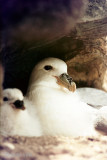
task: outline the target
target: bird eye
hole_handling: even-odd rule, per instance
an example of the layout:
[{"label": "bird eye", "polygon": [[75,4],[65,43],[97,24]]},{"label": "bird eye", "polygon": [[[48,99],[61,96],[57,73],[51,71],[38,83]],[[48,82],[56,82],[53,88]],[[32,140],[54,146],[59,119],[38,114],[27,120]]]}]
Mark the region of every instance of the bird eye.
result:
[{"label": "bird eye", "polygon": [[9,98],[5,97],[4,96],[3,101],[8,101],[8,99]]},{"label": "bird eye", "polygon": [[48,65],[47,65],[43,68],[46,70],[51,70],[52,68],[52,66]]}]

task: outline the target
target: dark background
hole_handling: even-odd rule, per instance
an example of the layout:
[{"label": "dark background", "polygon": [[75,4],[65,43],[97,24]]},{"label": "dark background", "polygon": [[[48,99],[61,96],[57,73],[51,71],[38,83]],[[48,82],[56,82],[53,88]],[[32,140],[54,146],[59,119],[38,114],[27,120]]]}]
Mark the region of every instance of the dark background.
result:
[{"label": "dark background", "polygon": [[[85,6],[83,0],[44,0],[10,0],[12,1],[6,0],[1,0],[1,7],[0,11],[1,19],[1,48],[0,46],[1,54],[1,59],[4,69],[4,73],[5,73],[3,86],[4,88],[15,87],[20,88],[25,94],[27,87],[28,83],[30,74],[33,68],[38,61],[46,57],[58,57],[65,60],[66,49],[62,50],[63,41],[66,40],[63,38],[59,40],[58,39],[69,33],[77,21],[81,16],[84,11]],[[67,41],[71,41],[68,37]]]}]

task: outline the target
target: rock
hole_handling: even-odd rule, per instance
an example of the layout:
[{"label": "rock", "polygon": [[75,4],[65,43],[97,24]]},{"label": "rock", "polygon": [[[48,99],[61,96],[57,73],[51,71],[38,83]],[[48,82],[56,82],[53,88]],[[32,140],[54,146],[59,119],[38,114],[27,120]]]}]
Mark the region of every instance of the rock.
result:
[{"label": "rock", "polygon": [[1,160],[6,159],[11,160],[9,159],[20,160],[26,159],[30,160],[34,159],[39,160],[72,160],[76,159],[81,160],[86,160],[90,159],[95,160],[93,159],[100,160],[102,159],[105,160],[107,159],[107,146],[106,148],[107,142],[107,138],[106,136],[90,137],[84,138],[86,137],[71,138],[73,137],[64,137],[60,136],[56,137],[47,136],[37,137],[39,138],[34,137],[30,138],[26,137],[20,137],[16,136],[10,137],[6,137],[0,136],[0,158]]},{"label": "rock", "polygon": [[[48,5],[48,2],[43,0],[37,1],[28,2],[24,3],[24,0],[16,1],[11,1],[11,5],[7,5],[8,3],[1,2],[3,5],[2,10],[4,21],[2,21],[3,25],[2,30],[2,44],[0,48],[2,56],[2,62],[5,72],[3,87],[6,88],[10,87],[12,88],[16,87],[22,90],[25,95],[27,88],[30,74],[33,68],[39,60],[48,57],[57,57],[62,59],[66,61],[68,65],[69,72],[77,84],[77,87],[82,87],[86,86],[95,87],[107,91],[107,52],[107,38],[106,40],[107,32],[107,19],[106,15],[107,9],[107,4],[106,0],[101,3],[101,1],[89,0],[88,6],[87,1],[79,0],[75,2],[75,0],[70,0],[68,1],[64,0],[60,2],[58,0],[53,0]],[[86,7],[87,6],[86,13],[82,16]],[[53,1],[57,2],[58,1],[57,6]],[[7,7],[6,13],[5,11],[5,7]],[[37,7],[39,4],[39,8]],[[17,9],[15,8],[17,5]],[[82,18],[80,21],[80,17]]]}]

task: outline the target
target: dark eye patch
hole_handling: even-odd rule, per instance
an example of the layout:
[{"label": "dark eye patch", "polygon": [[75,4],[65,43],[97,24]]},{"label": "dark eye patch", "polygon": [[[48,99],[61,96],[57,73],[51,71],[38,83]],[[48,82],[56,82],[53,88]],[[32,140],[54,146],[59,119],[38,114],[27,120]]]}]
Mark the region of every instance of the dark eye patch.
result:
[{"label": "dark eye patch", "polygon": [[46,70],[52,70],[53,67],[49,65],[47,65],[43,68]]},{"label": "dark eye patch", "polygon": [[4,96],[3,101],[8,101],[9,100],[6,96],[5,98]]}]

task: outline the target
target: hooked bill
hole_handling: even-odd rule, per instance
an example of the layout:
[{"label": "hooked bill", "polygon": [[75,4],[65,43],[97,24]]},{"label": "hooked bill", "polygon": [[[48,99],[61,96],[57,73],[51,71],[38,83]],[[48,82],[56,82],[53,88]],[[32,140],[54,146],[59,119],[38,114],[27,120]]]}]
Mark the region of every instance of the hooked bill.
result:
[{"label": "hooked bill", "polygon": [[13,103],[11,103],[11,106],[14,108],[18,109],[25,110],[24,102],[19,100],[17,100]]},{"label": "hooked bill", "polygon": [[71,77],[65,73],[61,74],[58,78],[58,76],[55,76],[57,80],[57,83],[62,86],[66,88],[70,91],[74,92],[76,89],[76,85],[74,81],[73,83],[72,77]]}]

